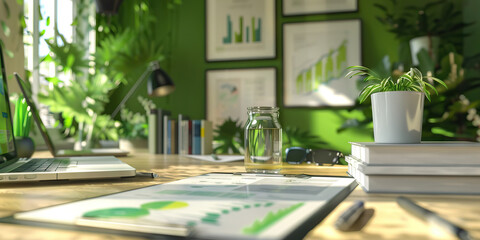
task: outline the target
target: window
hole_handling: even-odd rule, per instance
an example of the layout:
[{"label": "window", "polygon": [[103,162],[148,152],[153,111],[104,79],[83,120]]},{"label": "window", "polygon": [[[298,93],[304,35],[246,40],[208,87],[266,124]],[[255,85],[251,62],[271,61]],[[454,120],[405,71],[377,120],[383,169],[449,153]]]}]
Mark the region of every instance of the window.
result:
[{"label": "window", "polygon": [[[37,97],[41,89],[49,87],[52,84],[46,80],[46,77],[57,77],[67,84],[76,77],[69,73],[65,73],[58,70],[53,62],[48,62],[42,61],[47,55],[51,54],[49,47],[46,41],[54,41],[61,45],[62,41],[59,35],[60,34],[65,38],[67,42],[74,42],[81,43],[87,46],[89,53],[93,53],[95,48],[95,31],[93,27],[95,24],[95,5],[93,0],[24,0],[24,7],[26,26],[24,34],[25,50],[25,68],[32,73],[30,81],[32,85],[33,98],[38,104]],[[40,105],[40,112],[42,119],[47,127],[53,127],[56,121],[49,112],[48,107]],[[78,34],[79,32],[87,34]],[[54,31],[58,28],[58,32]]]}]

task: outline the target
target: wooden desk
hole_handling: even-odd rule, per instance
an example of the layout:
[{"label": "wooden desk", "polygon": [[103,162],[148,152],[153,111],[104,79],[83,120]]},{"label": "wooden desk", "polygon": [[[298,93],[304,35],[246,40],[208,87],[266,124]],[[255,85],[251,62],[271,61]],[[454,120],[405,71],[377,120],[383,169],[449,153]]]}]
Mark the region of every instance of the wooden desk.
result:
[{"label": "wooden desk", "polygon": [[[88,181],[66,181],[7,184],[0,185],[0,217],[9,216],[17,212],[30,210],[137,188],[167,182],[211,172],[239,172],[244,171],[242,162],[223,163],[219,164],[191,159],[186,157],[167,155],[152,155],[145,152],[141,152],[121,159],[140,171],[155,172],[161,176],[155,179],[142,177],[119,179]],[[397,194],[367,194],[357,187],[348,198],[344,201],[315,228],[305,237],[309,239],[456,239],[447,235],[440,235],[425,224],[399,208],[395,201]],[[465,227],[476,239],[480,239],[480,196],[413,195],[406,195],[426,207],[437,212],[451,221]],[[77,240],[88,239],[140,239],[126,236],[91,233],[4,224],[0,224],[1,234],[0,239],[73,239]],[[333,226],[335,219],[356,200],[364,200],[367,210],[363,217],[365,225],[359,231],[343,232],[337,231]],[[319,167],[302,171],[308,173],[315,173],[325,175],[346,175],[346,169],[343,165],[333,167]],[[297,173],[302,172],[299,167],[293,167],[287,171]],[[36,156],[48,157],[47,152],[36,153]]]}]

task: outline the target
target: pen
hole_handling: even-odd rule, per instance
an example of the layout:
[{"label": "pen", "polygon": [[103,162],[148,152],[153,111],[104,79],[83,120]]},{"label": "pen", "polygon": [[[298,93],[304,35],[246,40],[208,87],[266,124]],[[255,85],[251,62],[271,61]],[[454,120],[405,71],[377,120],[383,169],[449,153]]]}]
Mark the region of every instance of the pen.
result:
[{"label": "pen", "polygon": [[352,204],[346,211],[342,213],[336,221],[335,223],[335,227],[339,230],[344,231],[348,230],[352,226],[354,222],[356,222],[361,215],[364,211],[364,202],[359,200]]},{"label": "pen", "polygon": [[155,173],[149,172],[136,172],[136,176],[139,177],[148,177],[155,178],[159,176]]},{"label": "pen", "polygon": [[434,212],[424,208],[418,205],[411,200],[405,197],[398,197],[397,202],[403,209],[422,220],[429,223],[434,224],[440,227],[448,232],[453,234],[462,240],[468,240],[472,239],[467,230],[464,229],[456,225],[441,217]]}]

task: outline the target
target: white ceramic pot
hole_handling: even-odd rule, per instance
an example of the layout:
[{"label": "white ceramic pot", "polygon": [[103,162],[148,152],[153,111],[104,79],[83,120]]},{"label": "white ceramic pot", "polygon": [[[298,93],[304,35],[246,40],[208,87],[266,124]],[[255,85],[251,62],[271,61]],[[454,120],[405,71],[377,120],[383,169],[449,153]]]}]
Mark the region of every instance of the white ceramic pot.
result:
[{"label": "white ceramic pot", "polygon": [[382,92],[371,94],[374,131],[374,138],[376,143],[420,143],[421,139],[424,101],[424,92],[404,91],[393,91],[391,92]]},{"label": "white ceramic pot", "polygon": [[418,37],[411,39],[409,43],[410,45],[410,49],[412,57],[412,63],[415,67],[419,65],[419,61],[417,55],[420,51],[422,49],[426,49],[429,53],[433,54],[431,56],[434,63],[436,62],[436,57],[438,50],[440,40],[438,37],[428,36],[421,36],[423,37]]}]

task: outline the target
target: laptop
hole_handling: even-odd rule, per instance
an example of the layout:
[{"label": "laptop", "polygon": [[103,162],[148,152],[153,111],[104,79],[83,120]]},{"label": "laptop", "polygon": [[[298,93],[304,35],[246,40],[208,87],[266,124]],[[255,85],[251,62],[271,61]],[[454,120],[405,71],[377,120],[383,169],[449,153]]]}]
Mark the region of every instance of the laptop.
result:
[{"label": "laptop", "polygon": [[18,158],[13,133],[9,98],[3,54],[0,46],[1,77],[0,75],[0,110],[1,114],[0,119],[0,182],[21,182],[26,181],[59,180],[86,179],[94,178],[95,179],[106,178],[129,177],[135,176],[135,169],[127,164],[112,156],[88,157],[75,157],[34,159]]},{"label": "laptop", "polygon": [[75,156],[113,156],[120,157],[127,156],[129,152],[118,148],[102,148],[94,149],[96,148],[81,150],[67,150],[65,149],[57,150],[54,145],[51,139],[43,122],[40,117],[39,112],[33,100],[32,95],[29,89],[19,75],[15,72],[14,74],[19,86],[30,109],[31,110],[34,121],[37,125],[44,140],[48,148],[52,155],[56,157]]}]

